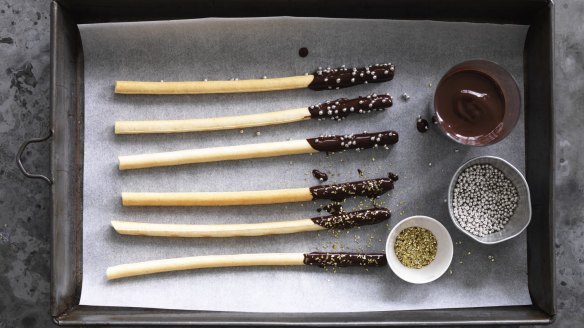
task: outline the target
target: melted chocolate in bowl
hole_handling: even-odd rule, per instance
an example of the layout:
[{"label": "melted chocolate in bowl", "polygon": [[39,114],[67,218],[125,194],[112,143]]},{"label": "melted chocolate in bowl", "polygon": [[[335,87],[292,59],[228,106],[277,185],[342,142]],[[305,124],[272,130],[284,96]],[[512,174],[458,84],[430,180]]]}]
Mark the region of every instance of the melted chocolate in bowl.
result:
[{"label": "melted chocolate in bowl", "polygon": [[521,105],[520,93],[516,83],[510,74],[497,64],[482,60],[472,60],[457,65],[448,71],[438,84],[434,99],[434,106],[437,119],[441,128],[449,137],[462,144],[482,146],[498,142],[508,135],[515,125],[518,119]]}]

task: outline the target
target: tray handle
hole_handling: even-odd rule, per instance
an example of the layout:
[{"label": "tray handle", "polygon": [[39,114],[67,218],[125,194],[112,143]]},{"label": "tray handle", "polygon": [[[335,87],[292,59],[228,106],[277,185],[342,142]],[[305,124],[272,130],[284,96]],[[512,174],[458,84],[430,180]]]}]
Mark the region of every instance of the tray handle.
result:
[{"label": "tray handle", "polygon": [[50,129],[48,135],[44,137],[38,138],[33,138],[26,141],[21,145],[17,153],[16,160],[18,166],[21,172],[27,177],[33,179],[42,179],[50,185],[54,184],[53,183],[52,179],[44,175],[40,174],[33,174],[28,172],[24,167],[22,160],[22,155],[27,146],[32,143],[36,143],[45,141],[52,137],[53,133],[53,129]]}]

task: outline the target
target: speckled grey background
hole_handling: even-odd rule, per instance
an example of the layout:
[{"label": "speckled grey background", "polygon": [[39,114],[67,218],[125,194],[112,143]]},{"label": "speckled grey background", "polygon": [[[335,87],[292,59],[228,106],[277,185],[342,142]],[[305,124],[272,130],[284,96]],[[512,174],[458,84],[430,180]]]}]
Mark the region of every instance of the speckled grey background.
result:
[{"label": "speckled grey background", "polygon": [[[5,0],[0,2],[0,232],[0,327],[51,327],[51,321],[48,314],[49,290],[49,190],[42,181],[25,179],[14,165],[14,156],[22,140],[44,134],[48,127],[49,57],[49,0],[31,1]],[[584,196],[584,173],[581,169],[584,157],[581,147],[583,135],[579,129],[584,123],[584,41],[584,26],[581,21],[584,16],[584,2],[580,0],[557,0],[556,5],[556,59],[555,80],[557,138],[556,145],[556,236],[558,317],[555,326],[566,327],[580,327],[584,321],[584,310],[580,307],[584,302],[584,206],[581,200]],[[25,154],[25,163],[31,170],[46,173],[49,169],[48,149],[42,145],[32,145]]]}]

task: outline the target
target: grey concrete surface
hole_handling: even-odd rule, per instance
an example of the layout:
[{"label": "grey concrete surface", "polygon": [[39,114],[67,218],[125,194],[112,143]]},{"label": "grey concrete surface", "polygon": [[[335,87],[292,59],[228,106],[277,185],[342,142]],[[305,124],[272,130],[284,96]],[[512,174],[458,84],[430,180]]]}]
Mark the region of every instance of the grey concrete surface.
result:
[{"label": "grey concrete surface", "polygon": [[[49,272],[50,196],[49,189],[43,181],[26,179],[16,168],[14,157],[22,140],[46,134],[49,124],[49,0],[0,0],[0,327],[50,327],[52,323],[49,316]],[[556,246],[558,315],[554,327],[584,327],[584,201],[584,148],[584,135],[580,130],[584,124],[584,0],[557,0],[556,5],[556,43],[555,98],[557,131],[555,164],[557,168],[556,177]],[[49,173],[49,153],[47,144],[37,144],[28,148],[24,155],[25,164],[32,172]]]}]

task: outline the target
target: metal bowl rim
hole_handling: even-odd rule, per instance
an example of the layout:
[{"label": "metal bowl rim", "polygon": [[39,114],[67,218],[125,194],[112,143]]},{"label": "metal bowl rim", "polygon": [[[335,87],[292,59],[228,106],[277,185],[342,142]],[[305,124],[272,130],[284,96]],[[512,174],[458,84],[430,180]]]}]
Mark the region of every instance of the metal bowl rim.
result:
[{"label": "metal bowl rim", "polygon": [[[527,228],[531,221],[532,213],[530,192],[528,183],[522,173],[513,165],[500,157],[488,155],[486,156],[480,156],[469,160],[460,166],[452,177],[448,190],[448,208],[450,217],[456,227],[465,234],[469,236],[476,241],[483,244],[491,245],[500,243],[513,238],[519,235]],[[523,227],[515,233],[499,240],[493,241],[486,241],[478,239],[479,238],[462,228],[455,217],[454,217],[452,201],[452,195],[455,183],[462,170],[468,168],[472,163],[484,159],[492,159],[501,163],[509,167],[518,174],[522,183],[526,186],[527,206],[528,211],[527,220]]]}]

